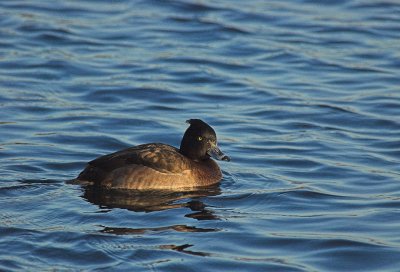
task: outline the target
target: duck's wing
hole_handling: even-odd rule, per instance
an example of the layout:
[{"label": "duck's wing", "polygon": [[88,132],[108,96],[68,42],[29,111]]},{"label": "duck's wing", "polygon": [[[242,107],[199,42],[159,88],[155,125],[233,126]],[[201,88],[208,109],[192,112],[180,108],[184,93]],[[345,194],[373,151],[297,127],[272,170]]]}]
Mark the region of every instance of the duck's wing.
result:
[{"label": "duck's wing", "polygon": [[125,167],[131,165],[142,165],[163,173],[180,173],[185,170],[190,169],[186,158],[181,154],[180,154],[178,149],[169,145],[157,143],[147,144],[136,146],[105,155],[93,160],[88,163],[91,166],[106,172],[110,172],[118,168]]}]

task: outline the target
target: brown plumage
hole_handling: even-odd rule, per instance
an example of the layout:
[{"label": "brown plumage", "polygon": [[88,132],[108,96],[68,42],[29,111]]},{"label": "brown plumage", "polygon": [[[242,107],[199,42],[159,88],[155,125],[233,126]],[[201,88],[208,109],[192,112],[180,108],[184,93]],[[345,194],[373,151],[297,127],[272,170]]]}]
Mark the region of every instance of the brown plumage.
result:
[{"label": "brown plumage", "polygon": [[164,189],[173,190],[212,185],[220,181],[222,177],[221,170],[215,161],[210,158],[210,155],[222,160],[230,160],[217,148],[215,131],[206,123],[198,119],[191,119],[187,121],[190,125],[186,131],[182,140],[180,150],[174,147],[166,144],[158,143],[145,144],[132,147],[103,156],[89,162],[87,166],[72,183],[79,184],[93,185],[105,188],[116,189]]}]

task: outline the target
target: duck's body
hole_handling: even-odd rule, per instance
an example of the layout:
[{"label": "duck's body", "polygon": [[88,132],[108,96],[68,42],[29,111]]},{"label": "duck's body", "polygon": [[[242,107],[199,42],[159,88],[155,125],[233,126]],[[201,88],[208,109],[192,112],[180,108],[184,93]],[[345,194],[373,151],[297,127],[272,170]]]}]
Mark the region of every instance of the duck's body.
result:
[{"label": "duck's body", "polygon": [[216,146],[216,138],[214,130],[201,120],[196,119],[192,119],[188,121],[191,125],[186,131],[179,149],[169,145],[160,143],[153,143],[140,145],[129,148],[110,154],[102,156],[94,160],[89,162],[87,166],[72,183],[89,184],[105,188],[116,189],[164,189],[173,190],[196,187],[207,186],[217,183],[221,180],[222,176],[221,170],[215,161],[209,157],[212,152],[218,159],[229,160]]}]

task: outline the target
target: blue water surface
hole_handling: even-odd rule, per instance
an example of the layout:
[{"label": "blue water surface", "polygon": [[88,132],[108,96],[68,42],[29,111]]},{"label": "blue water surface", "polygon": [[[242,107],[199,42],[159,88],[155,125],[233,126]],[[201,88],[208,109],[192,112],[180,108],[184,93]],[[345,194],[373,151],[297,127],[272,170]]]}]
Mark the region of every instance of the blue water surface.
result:
[{"label": "blue water surface", "polygon": [[[400,271],[400,2],[391,0],[295,1],[213,1],[191,0],[161,1],[152,0],[98,1],[81,0],[61,1],[12,0],[0,2],[0,271],[82,271],[90,270],[117,271]],[[220,148],[232,158],[231,162],[219,162],[225,176],[219,186],[192,192],[131,192],[101,195],[81,187],[65,184],[66,180],[73,178],[95,157],[134,145],[151,142],[164,142],[178,147],[189,118],[202,118],[217,130]]]}]

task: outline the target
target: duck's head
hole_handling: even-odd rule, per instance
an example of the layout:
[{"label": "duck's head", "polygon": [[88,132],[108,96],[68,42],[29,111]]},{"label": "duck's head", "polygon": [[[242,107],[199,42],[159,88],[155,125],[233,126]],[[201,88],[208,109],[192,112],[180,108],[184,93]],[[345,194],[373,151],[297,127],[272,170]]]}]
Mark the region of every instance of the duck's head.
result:
[{"label": "duck's head", "polygon": [[183,137],[181,142],[180,149],[180,153],[188,157],[193,160],[197,161],[206,160],[212,157],[219,160],[230,161],[229,157],[223,154],[223,152],[218,148],[217,143],[217,139],[216,134],[213,128],[203,121],[199,119],[190,119],[185,122],[190,124]]}]

